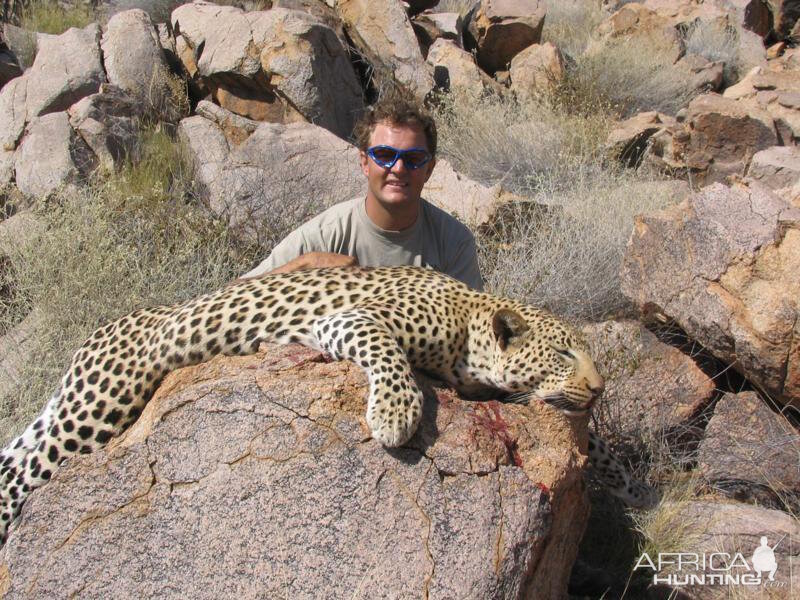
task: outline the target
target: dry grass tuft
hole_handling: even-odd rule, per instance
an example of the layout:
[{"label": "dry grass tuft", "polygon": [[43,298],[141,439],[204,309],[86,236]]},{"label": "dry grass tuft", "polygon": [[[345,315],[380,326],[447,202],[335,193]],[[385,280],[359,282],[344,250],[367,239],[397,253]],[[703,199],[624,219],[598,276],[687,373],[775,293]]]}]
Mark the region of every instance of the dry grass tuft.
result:
[{"label": "dry grass tuft", "polygon": [[576,176],[589,170],[596,171],[604,142],[613,122],[608,115],[598,111],[584,114],[565,110],[549,100],[521,105],[512,99],[493,96],[478,99],[470,96],[449,94],[444,96],[438,108],[437,123],[440,135],[441,153],[448,158],[456,169],[486,184],[501,183],[505,189],[522,195],[533,196],[541,189],[563,189],[571,186]]}]

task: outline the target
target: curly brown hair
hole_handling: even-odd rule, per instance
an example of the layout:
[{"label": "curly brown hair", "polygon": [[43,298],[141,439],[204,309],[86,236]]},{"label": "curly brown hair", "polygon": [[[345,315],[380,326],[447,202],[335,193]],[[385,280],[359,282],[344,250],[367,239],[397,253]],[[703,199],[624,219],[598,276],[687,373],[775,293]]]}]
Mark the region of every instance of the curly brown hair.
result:
[{"label": "curly brown hair", "polygon": [[435,121],[430,113],[425,109],[421,103],[408,94],[394,90],[383,93],[375,104],[367,108],[354,127],[353,136],[355,143],[360,150],[364,151],[368,148],[371,135],[376,125],[382,122],[386,122],[396,125],[408,125],[421,127],[426,137],[428,149],[432,156],[436,156],[437,144],[437,133]]}]

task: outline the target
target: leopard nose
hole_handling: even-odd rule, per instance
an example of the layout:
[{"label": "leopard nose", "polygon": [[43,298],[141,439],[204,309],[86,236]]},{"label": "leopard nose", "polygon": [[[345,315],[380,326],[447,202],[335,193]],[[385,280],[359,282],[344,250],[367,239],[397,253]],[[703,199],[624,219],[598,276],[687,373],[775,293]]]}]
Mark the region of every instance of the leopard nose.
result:
[{"label": "leopard nose", "polygon": [[589,388],[595,398],[599,397],[603,393],[605,389],[605,384],[604,380],[600,379],[600,380],[594,383],[594,385],[589,385]]}]

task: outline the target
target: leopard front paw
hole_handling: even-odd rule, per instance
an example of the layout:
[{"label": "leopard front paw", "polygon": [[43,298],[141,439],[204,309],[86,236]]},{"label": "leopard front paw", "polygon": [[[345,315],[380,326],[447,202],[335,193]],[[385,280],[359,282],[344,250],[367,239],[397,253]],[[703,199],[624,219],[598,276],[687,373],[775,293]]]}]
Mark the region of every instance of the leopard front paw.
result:
[{"label": "leopard front paw", "polygon": [[370,403],[366,417],[368,426],[372,432],[372,437],[387,447],[397,447],[408,441],[416,431],[422,414],[422,392],[417,392],[405,399],[396,398],[379,402]]}]

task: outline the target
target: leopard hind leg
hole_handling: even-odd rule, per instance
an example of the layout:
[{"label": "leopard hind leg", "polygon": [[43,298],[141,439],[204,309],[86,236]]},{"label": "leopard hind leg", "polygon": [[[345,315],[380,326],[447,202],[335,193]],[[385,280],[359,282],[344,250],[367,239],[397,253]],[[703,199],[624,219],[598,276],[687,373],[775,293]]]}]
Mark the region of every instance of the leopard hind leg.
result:
[{"label": "leopard hind leg", "polygon": [[4,544],[10,526],[18,514],[28,494],[43,481],[48,480],[52,472],[36,458],[37,449],[41,447],[54,421],[56,408],[62,395],[59,389],[51,398],[40,415],[26,429],[23,433],[9,443],[0,453],[0,547]]},{"label": "leopard hind leg", "polygon": [[422,414],[423,395],[416,382],[406,353],[386,325],[367,308],[356,308],[336,313],[319,319],[314,323],[313,332],[319,347],[338,360],[347,359],[359,365],[366,371],[370,386],[366,419],[374,438],[387,447],[397,447],[409,440],[416,430]]}]

